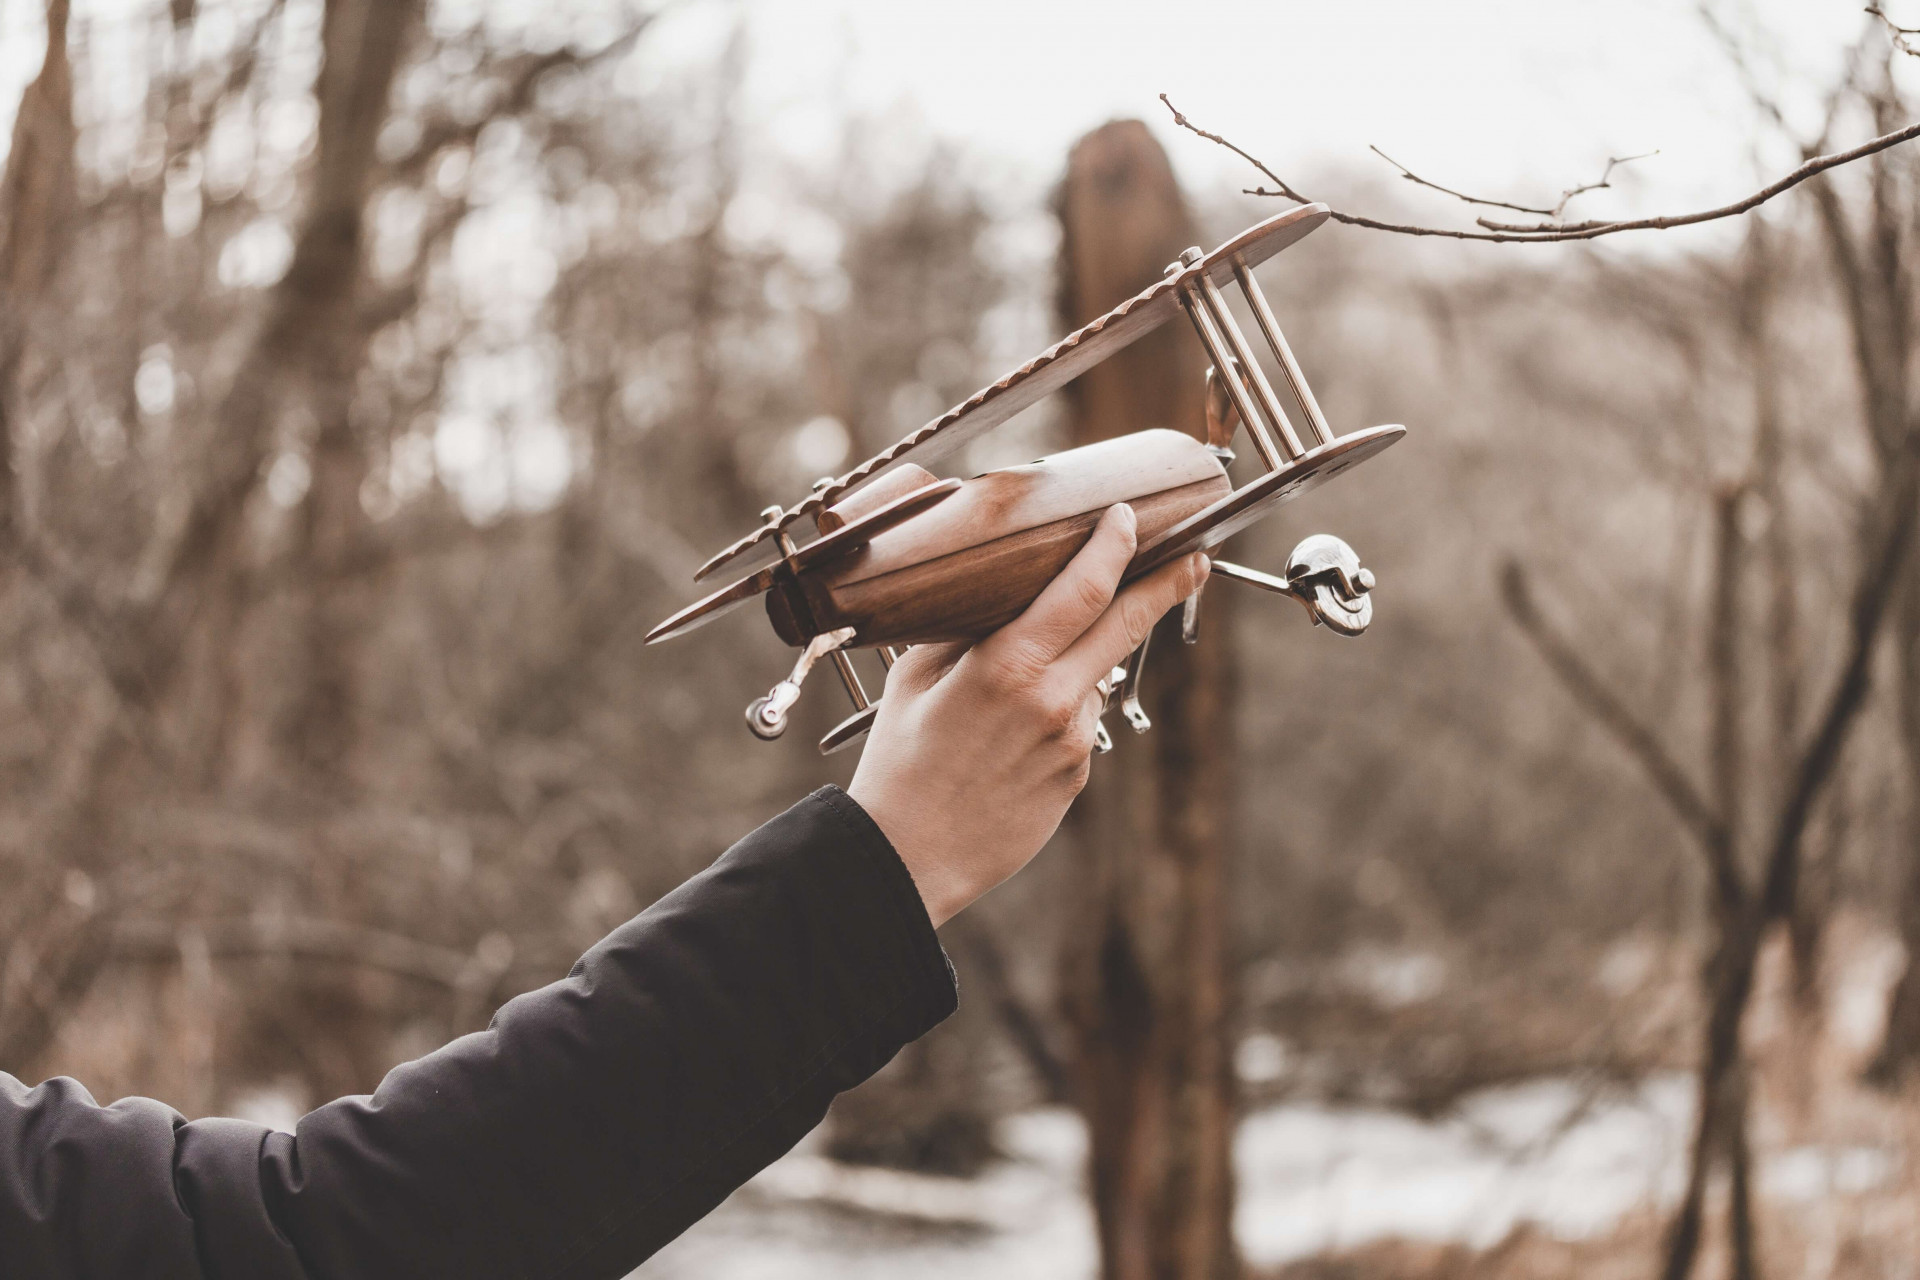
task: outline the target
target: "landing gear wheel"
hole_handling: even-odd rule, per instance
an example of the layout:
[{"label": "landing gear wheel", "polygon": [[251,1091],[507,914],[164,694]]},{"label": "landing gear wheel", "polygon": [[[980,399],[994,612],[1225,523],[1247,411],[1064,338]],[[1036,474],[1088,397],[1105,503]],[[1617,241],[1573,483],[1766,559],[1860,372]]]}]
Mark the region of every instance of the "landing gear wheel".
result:
[{"label": "landing gear wheel", "polygon": [[745,716],[751,732],[758,738],[768,741],[780,738],[787,729],[788,721],[784,714],[775,719],[765,714],[770,700],[766,695],[754,700],[746,709]]}]

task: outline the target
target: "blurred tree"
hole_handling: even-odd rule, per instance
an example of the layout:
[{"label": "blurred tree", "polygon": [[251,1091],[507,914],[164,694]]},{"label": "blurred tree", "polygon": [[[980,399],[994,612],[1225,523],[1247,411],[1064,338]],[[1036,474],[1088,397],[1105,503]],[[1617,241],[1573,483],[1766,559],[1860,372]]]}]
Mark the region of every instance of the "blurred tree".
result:
[{"label": "blurred tree", "polygon": [[70,232],[77,195],[72,75],[67,53],[68,0],[48,0],[46,7],[47,47],[40,72],[24,91],[15,118],[11,145],[0,184],[0,295],[6,302],[0,313],[0,546],[12,538],[17,485],[12,455],[11,423],[18,367],[23,354],[25,331],[55,281]]},{"label": "blurred tree", "polygon": [[[70,244],[77,190],[72,74],[68,59],[68,0],[47,0],[47,45],[41,70],[22,95],[0,189],[0,545],[8,570],[0,591],[13,592],[24,584],[11,580],[29,563],[20,505],[24,489],[18,457],[18,418],[30,405],[22,387],[31,330],[54,307],[51,292]],[[56,852],[34,838],[0,846],[0,876],[9,886],[0,918],[0,1062],[16,1061],[37,1049],[58,1023],[61,1008],[90,982],[97,966],[98,939],[91,925],[91,901],[62,902],[63,877]],[[32,375],[45,378],[44,364]]]},{"label": "blurred tree", "polygon": [[[1208,591],[1198,645],[1182,644],[1177,614],[1156,629],[1144,680],[1153,732],[1119,741],[1113,754],[1098,760],[1073,816],[1073,843],[1081,868],[1062,981],[1078,1101],[1090,1129],[1089,1180],[1107,1280],[1222,1280],[1239,1272],[1232,1232],[1234,1084],[1228,1038],[1231,980],[1225,885],[1233,844],[1234,787],[1233,658],[1223,591]],[[1116,121],[1082,138],[1073,148],[1057,202],[1062,225],[1060,319],[1075,328],[1151,284],[1200,235],[1162,149],[1139,121]],[[1075,446],[1156,426],[1204,437],[1203,359],[1185,324],[1169,324],[1073,383],[1069,392],[1069,433]]]},{"label": "blurred tree", "polygon": [[[1768,547],[1774,596],[1767,625],[1755,627],[1749,599],[1753,510],[1782,525],[1791,518],[1779,474],[1781,445],[1767,344],[1775,261],[1758,230],[1705,327],[1728,316],[1741,376],[1752,384],[1753,421],[1740,448],[1746,459],[1735,479],[1715,481],[1707,495],[1713,548],[1703,607],[1707,783],[1701,787],[1671,752],[1673,705],[1646,720],[1582,648],[1545,621],[1521,564],[1509,562],[1503,580],[1509,610],[1573,698],[1639,765],[1693,839],[1702,859],[1711,942],[1700,973],[1703,1005],[1695,1125],[1687,1187],[1670,1230],[1663,1276],[1681,1280],[1692,1273],[1706,1228],[1708,1187],[1716,1169],[1728,1174],[1732,1275],[1744,1280],[1760,1273],[1751,1131],[1751,1062],[1742,1039],[1762,947],[1777,926],[1807,930],[1802,914],[1814,906],[1802,890],[1808,829],[1866,705],[1874,654],[1905,577],[1920,482],[1920,452],[1904,422],[1861,505],[1860,528],[1846,576],[1851,591],[1838,664],[1808,725],[1797,724],[1798,687],[1808,682],[1791,613],[1793,585],[1783,543]],[[1764,750],[1754,751],[1747,721],[1753,695],[1754,649],[1762,649],[1771,675],[1772,715]],[[1763,767],[1779,771],[1764,792],[1754,781]],[[1863,424],[1869,438],[1879,425],[1869,411]],[[1711,420],[1695,430],[1710,439]]]},{"label": "blurred tree", "polygon": [[[1920,162],[1904,150],[1874,157],[1866,167],[1866,190],[1850,199],[1845,188],[1831,181],[1814,184],[1815,205],[1849,335],[1867,438],[1877,467],[1885,474],[1900,471],[1920,436],[1920,413],[1913,401],[1913,345],[1920,332],[1920,314],[1911,259],[1920,231]],[[1891,993],[1883,1042],[1868,1075],[1891,1086],[1920,1069],[1920,567],[1906,571],[1892,623],[1897,675],[1893,691],[1906,761],[1909,802],[1906,871],[1895,920],[1907,955],[1905,970]],[[1910,109],[1889,67],[1882,65],[1877,79],[1836,97],[1836,107],[1850,98],[1877,123],[1906,118]]]},{"label": "blurred tree", "polygon": [[[557,115],[547,88],[631,47],[631,36],[583,51],[563,42],[532,51],[483,25],[424,27],[421,4],[339,0],[306,9],[261,3],[150,6],[127,17],[153,26],[145,99],[100,123],[92,160],[76,165],[64,4],[51,5],[46,65],[19,118],[4,189],[8,307],[0,325],[9,566],[5,615],[15,638],[9,671],[13,731],[40,744],[9,755],[8,897],[0,932],[0,1061],[24,1074],[75,1016],[103,966],[177,961],[190,978],[210,959],[249,966],[246,984],[191,983],[195,1022],[219,1029],[210,1069],[149,1055],[142,1089],[198,1104],[217,1100],[221,1081],[295,1074],[312,1096],[368,1088],[393,1059],[395,1031],[447,999],[456,1029],[483,1015],[517,954],[503,923],[530,933],[519,961],[543,970],[542,937],[569,952],[634,904],[605,867],[586,867],[544,893],[471,894],[474,843],[489,857],[488,804],[531,817],[493,751],[457,734],[469,714],[412,684],[404,708],[392,697],[430,645],[433,663],[462,660],[426,618],[472,612],[441,594],[489,554],[487,539],[419,475],[420,416],[434,412],[475,323],[449,261],[453,241],[516,179],[513,140]],[[437,859],[395,858],[391,822],[407,812]],[[550,522],[520,520],[492,540],[526,548]],[[578,927],[554,929],[554,899],[581,898]],[[58,275],[65,246],[59,308],[33,302]],[[491,161],[494,190],[481,193],[468,175]]]}]

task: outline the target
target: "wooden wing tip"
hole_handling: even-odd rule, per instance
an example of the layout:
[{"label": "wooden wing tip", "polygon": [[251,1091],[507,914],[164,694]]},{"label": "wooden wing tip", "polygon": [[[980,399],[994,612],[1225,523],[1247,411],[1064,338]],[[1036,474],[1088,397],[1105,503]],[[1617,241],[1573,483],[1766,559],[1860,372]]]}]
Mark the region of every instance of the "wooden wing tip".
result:
[{"label": "wooden wing tip", "polygon": [[772,568],[762,568],[684,608],[659,623],[646,634],[643,644],[651,645],[675,637],[710,621],[766,591],[775,580]]}]

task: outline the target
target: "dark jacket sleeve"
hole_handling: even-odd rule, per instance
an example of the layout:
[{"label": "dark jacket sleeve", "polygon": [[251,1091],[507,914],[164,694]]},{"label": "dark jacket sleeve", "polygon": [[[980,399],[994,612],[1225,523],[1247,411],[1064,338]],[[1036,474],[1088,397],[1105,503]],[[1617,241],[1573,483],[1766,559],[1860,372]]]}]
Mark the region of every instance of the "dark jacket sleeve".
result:
[{"label": "dark jacket sleeve", "polygon": [[372,1096],[343,1099],[308,1114],[290,1135],[231,1120],[186,1121],[159,1104],[137,1099],[101,1109],[72,1081],[53,1080],[31,1091],[0,1075],[0,1274],[11,1280],[160,1277],[218,1280],[383,1280],[387,1277],[548,1280],[623,1276],[818,1124],[834,1094],[860,1082],[955,1008],[954,979],[907,871],[869,816],[839,790],[827,787],[778,817],[591,950],[565,980],[507,1003],[488,1028],[391,1072]]}]

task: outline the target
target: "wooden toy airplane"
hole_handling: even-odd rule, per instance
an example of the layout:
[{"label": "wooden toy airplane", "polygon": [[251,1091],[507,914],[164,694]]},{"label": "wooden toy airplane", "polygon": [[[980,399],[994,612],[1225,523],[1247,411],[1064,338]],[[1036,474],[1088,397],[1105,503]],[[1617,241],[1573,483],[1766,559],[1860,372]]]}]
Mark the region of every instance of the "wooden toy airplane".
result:
[{"label": "wooden toy airplane", "polygon": [[[1251,271],[1327,220],[1328,206],[1310,203],[1261,222],[1208,253],[1188,248],[1159,281],[838,479],[826,479],[793,508],[768,507],[758,528],[700,568],[696,582],[730,566],[743,577],[661,622],[647,637],[648,644],[680,635],[762,594],[776,635],[803,650],[791,674],[746,710],[751,731],[765,740],[781,736],[808,672],[825,656],[836,665],[856,712],[821,741],[822,752],[837,751],[864,736],[875,714],[848,651],[875,648],[888,668],[905,645],[981,638],[1020,614],[1083,545],[1106,508],[1125,501],[1137,512],[1137,551],[1123,577],[1128,582],[1195,550],[1211,549],[1297,495],[1395,443],[1406,431],[1397,424],[1334,435]],[[961,447],[1157,328],[1184,310],[1212,361],[1206,380],[1208,441],[1167,429],[1141,431],[964,480],[936,478],[925,466]],[[1294,549],[1284,579],[1215,559],[1212,576],[1292,596],[1336,634],[1359,635],[1371,622],[1373,577],[1339,538],[1315,534]],[[1298,434],[1220,291],[1236,282],[1311,435]],[[1137,696],[1147,645],[1112,673],[1110,698],[1137,732],[1150,727]],[[1236,490],[1226,471],[1236,430],[1244,424],[1265,473]],[[1185,607],[1185,636],[1194,639],[1198,593]],[[812,541],[797,541],[802,525],[813,526]],[[1101,750],[1112,744],[1101,726]]]}]

